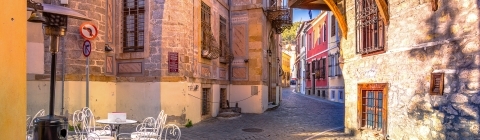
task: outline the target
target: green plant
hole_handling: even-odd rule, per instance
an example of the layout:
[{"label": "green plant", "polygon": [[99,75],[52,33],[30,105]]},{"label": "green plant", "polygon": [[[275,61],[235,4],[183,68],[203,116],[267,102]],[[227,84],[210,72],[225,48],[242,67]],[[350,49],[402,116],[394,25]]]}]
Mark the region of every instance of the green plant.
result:
[{"label": "green plant", "polygon": [[[69,124],[68,127],[68,131],[74,131],[74,126]],[[81,126],[80,122],[79,124],[78,122],[77,127],[80,128]]]},{"label": "green plant", "polygon": [[193,126],[192,121],[188,119],[187,120],[187,125],[186,123],[185,127],[189,128]]}]

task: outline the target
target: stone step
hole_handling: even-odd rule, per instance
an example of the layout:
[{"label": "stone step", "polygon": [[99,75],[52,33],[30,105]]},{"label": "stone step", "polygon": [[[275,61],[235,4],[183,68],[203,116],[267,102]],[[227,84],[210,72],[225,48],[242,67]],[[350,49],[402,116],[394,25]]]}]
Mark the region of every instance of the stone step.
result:
[{"label": "stone step", "polygon": [[234,112],[241,113],[241,108],[236,107],[232,107],[232,108],[221,109],[220,108],[219,113],[228,112]]},{"label": "stone step", "polygon": [[237,117],[241,115],[241,113],[235,112],[221,112],[223,113],[219,113],[217,116],[217,117],[224,118],[232,118]]}]

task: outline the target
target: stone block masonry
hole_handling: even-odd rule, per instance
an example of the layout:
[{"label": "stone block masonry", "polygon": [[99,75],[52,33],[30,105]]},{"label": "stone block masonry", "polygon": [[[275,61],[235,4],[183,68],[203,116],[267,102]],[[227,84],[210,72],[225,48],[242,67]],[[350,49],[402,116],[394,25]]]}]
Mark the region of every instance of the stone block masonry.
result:
[{"label": "stone block masonry", "polygon": [[[431,11],[431,1],[405,0],[389,0],[390,23],[386,28],[386,52],[378,55],[364,56],[355,53],[355,44],[362,41],[355,38],[355,0],[347,0],[346,5],[347,12],[346,17],[348,23],[349,33],[347,37],[342,39],[341,45],[344,62],[342,70],[345,80],[345,104],[346,108],[345,121],[346,131],[353,134],[362,139],[382,139],[387,137],[391,139],[478,139],[480,135],[480,106],[479,102],[480,92],[479,76],[480,60],[480,42],[478,38],[480,25],[479,18],[478,2],[468,0],[438,1],[438,11]],[[388,94],[387,131],[385,136],[381,132],[364,129],[360,129],[357,112],[358,94],[357,83],[388,83]],[[432,72],[445,72],[444,83],[444,95],[429,95],[431,75]]]}]

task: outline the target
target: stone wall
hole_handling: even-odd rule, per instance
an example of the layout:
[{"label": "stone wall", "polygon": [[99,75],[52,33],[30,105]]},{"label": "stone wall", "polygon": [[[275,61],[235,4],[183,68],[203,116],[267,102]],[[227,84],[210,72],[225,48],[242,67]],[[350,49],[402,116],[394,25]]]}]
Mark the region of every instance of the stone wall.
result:
[{"label": "stone wall", "polygon": [[[480,119],[480,98],[479,69],[480,65],[479,32],[479,3],[469,0],[438,0],[438,11],[431,11],[431,2],[426,0],[389,0],[390,23],[387,27],[387,48],[385,53],[376,55],[363,57],[355,52],[355,15],[354,0],[346,0],[346,15],[349,31],[347,37],[342,39],[341,45],[344,62],[343,70],[345,81],[345,100],[346,112],[345,121],[346,131],[350,132],[363,139],[370,138],[382,139],[386,137],[393,139],[475,139],[480,137],[479,123]],[[357,83],[388,83],[388,121],[387,136],[373,131],[359,129],[357,111]],[[445,72],[444,95],[429,95],[431,72]]]}]

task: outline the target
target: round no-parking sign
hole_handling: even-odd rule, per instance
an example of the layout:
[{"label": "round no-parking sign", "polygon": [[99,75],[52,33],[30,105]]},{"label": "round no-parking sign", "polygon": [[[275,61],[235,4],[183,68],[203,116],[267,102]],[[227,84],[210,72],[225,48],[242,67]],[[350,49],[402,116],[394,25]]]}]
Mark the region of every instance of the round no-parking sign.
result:
[{"label": "round no-parking sign", "polygon": [[86,58],[87,57],[89,56],[91,52],[91,47],[92,49],[91,44],[89,40],[85,40],[85,42],[83,44],[83,54]]}]

